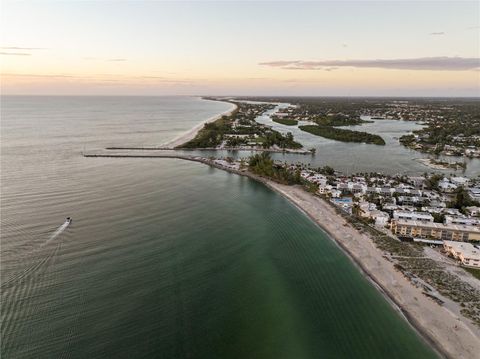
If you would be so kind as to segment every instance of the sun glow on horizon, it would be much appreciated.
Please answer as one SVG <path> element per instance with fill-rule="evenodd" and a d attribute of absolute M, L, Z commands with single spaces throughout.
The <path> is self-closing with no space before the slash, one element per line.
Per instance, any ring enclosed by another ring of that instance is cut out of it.
<path fill-rule="evenodd" d="M 306 3 L 179 3 L 125 2 L 119 3 L 89 2 L 43 2 L 30 4 L 6 2 L 2 10 L 1 69 L 3 94 L 126 94 L 153 95 L 177 94 L 304 95 L 479 96 L 480 80 L 479 31 L 478 2 L 453 3 L 372 3 L 363 1 L 337 4 L 332 2 Z"/>

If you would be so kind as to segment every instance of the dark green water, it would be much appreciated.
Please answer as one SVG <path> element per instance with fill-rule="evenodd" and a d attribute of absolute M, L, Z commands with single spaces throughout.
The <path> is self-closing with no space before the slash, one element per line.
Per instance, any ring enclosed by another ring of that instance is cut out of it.
<path fill-rule="evenodd" d="M 98 146 L 125 138 L 122 144 L 136 144 L 175 136 L 181 129 L 180 120 L 189 114 L 191 121 L 203 110 L 207 116 L 226 110 L 188 99 L 122 98 L 93 99 L 87 98 L 21 99 L 8 101 L 2 112 L 1 270 L 1 358 L 262 358 L 435 358 L 434 354 L 330 239 L 303 214 L 281 196 L 253 181 L 199 164 L 165 159 L 87 159 L 80 155 L 82 143 Z M 73 224 L 60 233 L 53 235 L 67 216 L 74 216 Z"/>
<path fill-rule="evenodd" d="M 81 213 L 61 242 L 48 244 L 44 249 L 51 257 L 44 266 L 12 288 L 12 295 L 25 294 L 15 306 L 15 324 L 8 321 L 3 346 L 5 357 L 28 358 L 144 357 L 189 358 L 427 358 L 435 356 L 329 239 L 305 216 L 281 197 L 255 182 L 200 165 L 173 160 L 145 161 L 119 160 L 123 163 L 106 161 L 102 165 L 105 175 L 111 172 L 135 171 L 135 175 L 124 180 L 123 187 L 142 189 L 119 205 L 117 192 L 105 193 L 100 205 L 105 211 L 100 222 L 97 213 Z M 84 206 L 94 199 L 85 198 Z"/>

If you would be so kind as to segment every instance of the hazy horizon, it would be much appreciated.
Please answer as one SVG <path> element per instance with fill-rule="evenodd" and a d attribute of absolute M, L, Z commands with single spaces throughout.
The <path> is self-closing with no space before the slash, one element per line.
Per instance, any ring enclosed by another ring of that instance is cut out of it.
<path fill-rule="evenodd" d="M 65 94 L 0 94 L 0 97 L 190 97 L 207 98 L 212 97 L 220 99 L 223 98 L 353 98 L 394 99 L 471 99 L 473 100 L 480 99 L 480 95 L 476 96 L 404 96 L 400 95 L 396 96 L 357 95 L 350 96 L 334 95 L 253 95 L 240 95 L 224 94 L 220 95 L 212 94 L 199 95 L 191 94 L 148 94 L 146 95 L 140 94 Z"/>
<path fill-rule="evenodd" d="M 480 4 L 475 1 L 451 2 L 438 1 L 412 2 L 393 1 L 287 2 L 98 2 L 80 1 L 66 2 L 44 1 L 30 3 L 7 1 L 2 3 L 0 50 L 1 58 L 2 94 L 21 95 L 143 95 L 290 96 L 378 97 L 480 97 Z"/>

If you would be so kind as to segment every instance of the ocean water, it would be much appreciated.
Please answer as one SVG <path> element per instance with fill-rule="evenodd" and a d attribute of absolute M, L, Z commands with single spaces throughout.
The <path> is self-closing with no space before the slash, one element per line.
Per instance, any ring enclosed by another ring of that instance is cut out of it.
<path fill-rule="evenodd" d="M 200 121 L 228 109 L 229 105 L 192 98 L 162 98 L 8 97 L 2 99 L 1 128 L 1 354 L 2 358 L 399 358 L 436 358 L 435 354 L 328 237 L 325 233 L 285 199 L 257 182 L 196 163 L 167 159 L 134 159 L 82 158 L 81 150 L 116 145 L 150 145 L 171 139 Z M 70 226 L 63 226 L 66 215 L 74 218 Z"/>

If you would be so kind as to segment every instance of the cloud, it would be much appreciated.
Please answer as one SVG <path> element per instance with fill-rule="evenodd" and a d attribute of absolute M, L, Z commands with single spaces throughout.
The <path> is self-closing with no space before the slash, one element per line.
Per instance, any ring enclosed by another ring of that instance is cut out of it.
<path fill-rule="evenodd" d="M 100 74 L 80 75 L 66 74 L 44 74 L 22 73 L 4 73 L 1 75 L 5 78 L 22 80 L 23 81 L 40 81 L 44 80 L 65 81 L 83 83 L 99 84 L 106 83 L 104 84 L 116 83 L 128 85 L 137 85 L 141 84 L 146 85 L 188 85 L 200 81 L 206 81 L 203 79 L 195 79 L 181 78 L 177 79 L 158 76 L 152 76 L 148 75 L 144 76 L 127 76 L 119 74 L 112 74 L 108 73 Z"/>
<path fill-rule="evenodd" d="M 467 27 L 467 31 L 468 30 L 480 29 L 480 26 L 471 26 Z"/>
<path fill-rule="evenodd" d="M 120 62 L 127 61 L 127 59 L 121 58 L 111 58 L 113 59 L 109 59 L 106 61 L 113 62 Z"/>
<path fill-rule="evenodd" d="M 436 36 L 441 36 L 447 34 L 444 32 L 432 32 L 430 33 L 429 34 L 429 35 Z"/>
<path fill-rule="evenodd" d="M 0 55 L 4 55 L 17 56 L 31 56 L 31 54 L 29 53 L 24 53 L 14 52 L 16 53 L 10 52 L 0 52 Z"/>
<path fill-rule="evenodd" d="M 10 46 L 12 47 L 0 47 L 3 50 L 35 50 L 44 50 L 47 48 L 43 48 L 27 47 L 16 47 Z"/>
<path fill-rule="evenodd" d="M 31 74 L 25 73 L 21 74 L 17 73 L 4 73 L 3 76 L 13 77 L 24 78 L 71 78 L 75 77 L 71 75 L 57 74 Z"/>
<path fill-rule="evenodd" d="M 45 50 L 46 48 L 27 47 L 7 46 L 4 46 L 0 47 L 1 50 L 7 50 L 7 52 L 3 51 L 0 52 L 0 55 L 21 56 L 30 56 L 33 54 L 24 51 Z M 9 52 L 13 50 L 15 50 L 15 52 Z"/>
<path fill-rule="evenodd" d="M 480 58 L 446 57 L 426 57 L 422 58 L 394 59 L 347 60 L 334 60 L 312 61 L 301 61 L 301 60 L 287 61 L 283 60 L 258 63 L 260 65 L 289 70 L 327 70 L 340 67 L 371 68 L 396 69 L 399 70 L 421 70 L 444 71 L 454 71 L 475 70 L 480 68 Z"/>

